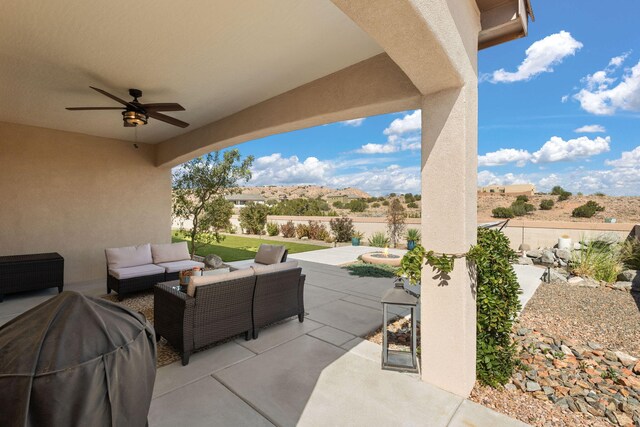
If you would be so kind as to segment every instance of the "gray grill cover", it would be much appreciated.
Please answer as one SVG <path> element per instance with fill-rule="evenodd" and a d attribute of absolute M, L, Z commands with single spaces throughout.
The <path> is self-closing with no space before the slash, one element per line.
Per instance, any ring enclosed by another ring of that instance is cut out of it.
<path fill-rule="evenodd" d="M 156 347 L 153 329 L 143 316 L 124 307 L 101 299 L 86 297 L 74 292 L 64 292 L 19 316 L 0 328 L 0 426 L 144 426 L 148 415 L 156 372 Z"/>

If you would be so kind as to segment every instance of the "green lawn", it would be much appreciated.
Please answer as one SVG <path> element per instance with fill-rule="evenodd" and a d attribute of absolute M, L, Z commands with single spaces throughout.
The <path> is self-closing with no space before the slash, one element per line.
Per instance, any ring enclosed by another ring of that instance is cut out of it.
<path fill-rule="evenodd" d="M 324 249 L 327 247 L 315 245 L 285 241 L 280 242 L 278 241 L 237 236 L 233 235 L 226 235 L 223 241 L 217 244 L 207 245 L 201 247 L 195 254 L 205 256 L 212 253 L 221 257 L 223 261 L 230 262 L 242 260 L 253 259 L 258 249 L 261 244 L 282 244 L 287 248 L 290 254 Z M 172 242 L 188 241 L 190 247 L 190 241 L 177 231 L 172 231 Z"/>

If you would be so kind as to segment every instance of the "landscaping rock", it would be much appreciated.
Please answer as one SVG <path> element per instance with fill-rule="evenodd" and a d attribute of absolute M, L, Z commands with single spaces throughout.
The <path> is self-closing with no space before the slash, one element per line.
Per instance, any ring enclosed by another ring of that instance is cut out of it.
<path fill-rule="evenodd" d="M 567 250 L 563 249 L 556 249 L 555 252 L 555 256 L 566 263 L 567 262 L 571 259 L 571 252 Z"/>
<path fill-rule="evenodd" d="M 577 286 L 583 283 L 584 283 L 584 279 L 582 277 L 574 276 L 575 277 L 570 277 L 567 281 L 569 285 L 573 285 Z"/>
<path fill-rule="evenodd" d="M 563 274 L 562 270 L 551 269 L 550 272 L 550 282 L 557 282 L 566 283 L 568 279 L 567 278 L 566 274 L 567 273 Z M 546 274 L 548 273 L 544 273 L 545 277 L 544 277 L 546 280 Z"/>
<path fill-rule="evenodd" d="M 531 250 L 531 246 L 530 245 L 526 243 L 523 243 L 519 245 L 519 250 L 522 251 L 529 251 Z"/>
<path fill-rule="evenodd" d="M 526 391 L 529 392 L 541 391 L 541 387 L 537 382 L 531 381 L 527 381 L 526 384 Z"/>
<path fill-rule="evenodd" d="M 618 274 L 617 279 L 618 281 L 629 282 L 633 282 L 636 277 L 640 275 L 640 271 L 632 270 L 625 270 Z"/>
<path fill-rule="evenodd" d="M 553 252 L 549 250 L 544 250 L 543 252 L 542 250 L 542 255 L 540 258 L 540 262 L 544 264 L 553 264 L 555 261 L 555 257 Z"/>
<path fill-rule="evenodd" d="M 617 357 L 618 360 L 625 366 L 635 365 L 638 361 L 638 358 L 632 356 L 620 351 L 615 351 L 614 353 Z"/>
<path fill-rule="evenodd" d="M 542 252 L 539 250 L 530 250 L 526 252 L 526 256 L 530 258 L 539 258 L 542 256 Z"/>
<path fill-rule="evenodd" d="M 628 281 L 617 281 L 611 286 L 613 289 L 625 291 L 630 291 L 632 288 L 632 282 Z"/>
<path fill-rule="evenodd" d="M 216 269 L 221 267 L 223 263 L 223 260 L 218 256 L 214 254 L 208 254 L 204 259 L 204 263 L 209 267 Z"/>
<path fill-rule="evenodd" d="M 525 256 L 518 258 L 517 263 L 517 264 L 522 265 L 533 265 L 534 263 L 532 259 L 526 256 Z"/>

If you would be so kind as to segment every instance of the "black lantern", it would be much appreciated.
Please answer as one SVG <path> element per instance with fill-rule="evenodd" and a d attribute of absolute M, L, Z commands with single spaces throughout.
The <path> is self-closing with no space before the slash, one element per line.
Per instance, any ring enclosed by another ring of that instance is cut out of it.
<path fill-rule="evenodd" d="M 404 288 L 404 283 L 403 279 L 399 278 L 395 282 L 395 286 L 384 294 L 381 300 L 383 308 L 383 331 L 382 354 L 382 367 L 383 369 L 407 372 L 418 372 L 417 351 L 416 307 L 419 299 L 408 293 Z M 396 350 L 389 349 L 388 334 L 388 311 L 390 307 L 410 308 L 411 337 L 409 341 L 410 351 Z"/>

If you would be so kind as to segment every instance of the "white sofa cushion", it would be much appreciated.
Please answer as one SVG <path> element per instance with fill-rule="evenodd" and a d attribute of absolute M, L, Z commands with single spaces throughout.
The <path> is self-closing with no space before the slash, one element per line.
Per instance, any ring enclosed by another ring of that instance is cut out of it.
<path fill-rule="evenodd" d="M 280 263 L 285 251 L 285 247 L 281 245 L 277 245 L 261 244 L 257 253 L 254 260 L 256 263 L 269 265 L 273 264 Z"/>
<path fill-rule="evenodd" d="M 194 276 L 190 277 L 189 283 L 187 289 L 187 294 L 193 297 L 195 294 L 196 287 L 215 283 L 219 283 L 231 280 L 239 279 L 253 276 L 254 274 L 253 269 L 244 269 L 226 273 L 213 275 L 203 276 Z"/>
<path fill-rule="evenodd" d="M 178 261 L 189 260 L 191 259 L 188 248 L 187 242 L 177 242 L 179 243 L 159 244 L 151 244 L 151 251 L 153 259 L 153 263 L 157 264 Z"/>
<path fill-rule="evenodd" d="M 142 245 L 116 248 L 109 248 L 105 249 L 105 253 L 109 270 L 110 269 L 115 269 L 146 265 L 147 264 L 153 264 L 150 244 L 140 244 Z"/>
<path fill-rule="evenodd" d="M 168 262 L 155 264 L 165 269 L 166 273 L 172 273 L 177 272 L 183 270 L 187 270 L 192 269 L 196 267 L 204 268 L 205 267 L 204 263 L 188 260 L 184 260 L 182 261 Z"/>
<path fill-rule="evenodd" d="M 164 274 L 165 269 L 156 265 L 152 264 L 147 264 L 145 265 L 135 266 L 131 267 L 113 268 L 109 268 L 109 274 L 119 280 L 130 279 L 130 278 L 147 276 L 159 274 Z"/>
<path fill-rule="evenodd" d="M 293 269 L 298 267 L 298 261 L 287 261 L 289 262 L 280 263 L 269 265 L 255 265 L 250 268 L 254 270 L 256 276 L 286 270 Z"/>

